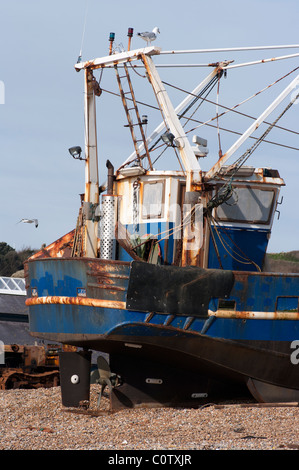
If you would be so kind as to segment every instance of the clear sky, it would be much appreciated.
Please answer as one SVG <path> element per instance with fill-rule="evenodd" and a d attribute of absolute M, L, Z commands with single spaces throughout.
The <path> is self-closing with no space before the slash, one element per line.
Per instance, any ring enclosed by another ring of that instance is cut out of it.
<path fill-rule="evenodd" d="M 0 146 L 1 168 L 0 174 L 1 210 L 0 241 L 4 241 L 19 250 L 26 247 L 39 248 L 43 243 L 49 244 L 75 227 L 80 203 L 79 194 L 84 191 L 84 163 L 72 159 L 68 152 L 69 146 L 80 145 L 84 150 L 83 73 L 76 73 L 74 67 L 82 45 L 83 61 L 107 55 L 109 32 L 115 32 L 117 44 L 127 45 L 127 31 L 130 26 L 135 30 L 131 48 L 145 46 L 135 33 L 159 26 L 161 34 L 155 44 L 165 50 L 173 50 L 246 46 L 264 46 L 298 44 L 298 21 L 299 5 L 297 0 L 233 0 L 204 2 L 197 0 L 153 0 L 146 2 L 135 1 L 59 0 L 46 1 L 40 0 L 2 0 L 0 22 L 0 81 L 5 88 L 4 103 L 0 104 Z M 278 168 L 287 185 L 281 192 L 284 197 L 279 220 L 275 220 L 269 251 L 299 250 L 298 207 L 298 151 L 264 143 L 247 164 Z M 100 183 L 106 180 L 106 161 L 108 157 L 117 168 L 133 151 L 130 141 L 123 138 L 125 115 L 114 107 L 114 97 L 103 95 L 97 105 Z M 231 107 L 299 66 L 298 58 L 229 71 L 227 78 L 221 82 L 220 102 Z M 238 63 L 299 52 L 298 48 L 297 49 L 209 54 L 157 58 L 157 63 L 207 63 L 230 58 Z M 190 69 L 159 69 L 164 80 L 190 91 L 210 72 L 208 68 Z M 243 111 L 256 117 L 296 75 L 292 74 L 268 92 L 258 101 L 253 100 Z M 217 134 L 215 129 L 203 127 L 197 133 L 208 139 L 209 157 L 203 164 L 205 170 L 217 159 Z M 299 148 L 298 134 L 273 130 L 268 139 Z M 242 132 L 253 122 L 245 118 L 233 116 L 230 121 L 225 117 L 221 125 Z M 280 125 L 298 132 L 299 105 L 294 105 Z M 115 76 L 106 70 L 103 76 L 103 88 L 115 90 Z M 222 133 L 223 152 L 237 139 L 237 135 Z M 40 226 L 18 223 L 21 218 L 37 218 Z M 171 92 L 175 107 L 186 95 Z M 216 114 L 214 108 L 203 110 L 203 120 Z M 150 114 L 149 131 L 160 122 L 161 116 L 155 123 Z M 141 101 L 148 97 L 143 90 L 138 96 Z"/>

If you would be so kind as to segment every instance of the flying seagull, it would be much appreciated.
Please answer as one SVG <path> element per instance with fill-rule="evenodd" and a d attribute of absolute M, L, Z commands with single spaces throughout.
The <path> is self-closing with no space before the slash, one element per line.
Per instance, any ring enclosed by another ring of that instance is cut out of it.
<path fill-rule="evenodd" d="M 22 219 L 17 223 L 34 223 L 36 228 L 38 227 L 38 220 L 36 219 Z"/>
<path fill-rule="evenodd" d="M 157 38 L 157 34 L 160 33 L 159 28 L 157 27 L 155 27 L 152 32 L 147 32 L 137 33 L 137 35 L 146 41 L 148 46 L 149 46 L 149 44 Z"/>

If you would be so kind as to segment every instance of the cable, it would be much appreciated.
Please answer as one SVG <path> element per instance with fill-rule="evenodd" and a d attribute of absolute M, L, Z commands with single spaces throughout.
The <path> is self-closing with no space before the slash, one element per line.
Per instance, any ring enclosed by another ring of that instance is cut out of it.
<path fill-rule="evenodd" d="M 219 152 L 218 153 L 220 159 L 222 155 L 221 142 L 220 136 L 219 121 L 218 109 L 219 99 L 220 81 L 220 77 L 218 75 L 217 97 L 216 108 L 217 128 L 218 144 L 219 148 Z"/>
<path fill-rule="evenodd" d="M 244 256 L 243 256 L 232 248 L 224 239 L 220 234 L 218 229 L 217 227 L 217 223 L 216 221 L 210 212 L 207 215 L 208 221 L 211 227 L 212 227 L 211 221 L 213 222 L 213 226 L 221 244 L 230 257 L 231 257 L 236 261 L 241 264 L 253 264 L 259 272 L 261 271 L 260 267 L 243 252 L 232 239 L 228 233 L 227 234 L 227 230 L 225 227 L 221 227 L 225 232 L 226 236 L 229 238 L 232 243 Z M 227 247 L 236 255 L 242 259 L 238 259 L 231 254 L 233 253 L 230 253 L 226 247 Z M 246 261 L 241 261 L 243 260 L 248 260 Z"/>
<path fill-rule="evenodd" d="M 267 143 L 289 149 L 299 151 L 299 148 L 290 146 L 272 141 L 264 140 L 265 143 Z M 137 103 L 147 107 L 149 107 L 155 110 L 160 111 L 158 107 L 136 100 Z M 238 135 L 242 135 L 242 133 L 240 132 L 225 128 L 221 127 L 218 128 L 221 130 Z M 207 125 L 209 127 L 217 128 L 217 127 L 211 124 L 205 123 L 202 121 L 197 120 L 193 118 L 190 119 L 190 120 L 198 123 Z M 119 97 L 121 96 L 117 93 L 106 89 L 102 89 L 102 91 L 111 94 L 115 96 Z M 298 132 L 282 128 L 281 129 L 298 134 L 299 134 Z M 252 136 L 248 137 L 255 140 L 257 140 L 257 138 Z M 136 160 L 134 158 L 132 161 L 127 163 L 127 164 L 131 163 Z M 193 130 L 189 131 L 186 131 L 187 134 Z M 278 127 L 280 126 L 275 126 Z"/>
<path fill-rule="evenodd" d="M 239 159 L 231 166 L 228 168 L 234 168 L 233 174 L 230 178 L 231 182 L 234 175 L 238 170 L 247 160 L 260 144 L 273 128 L 276 124 L 282 117 L 291 107 L 298 98 L 299 97 L 299 93 L 298 93 L 294 100 L 292 100 L 280 114 L 276 119 L 257 140 L 247 151 L 243 153 Z M 227 173 L 228 169 L 226 172 Z"/>
<path fill-rule="evenodd" d="M 240 105 L 253 98 L 257 96 L 261 93 L 274 85 L 278 83 L 285 78 L 299 69 L 299 67 L 296 67 L 296 68 L 292 70 L 283 76 L 278 79 L 274 82 L 266 87 L 240 103 L 231 108 L 225 106 L 218 103 L 218 106 L 227 110 L 228 111 L 232 111 L 245 117 L 255 120 L 256 118 L 250 115 L 235 110 L 235 108 L 240 106 Z M 192 95 L 192 93 L 185 90 L 181 88 L 164 81 L 163 82 L 164 84 L 169 86 L 189 95 Z M 297 134 L 299 134 L 299 132 L 284 128 L 285 127 L 276 126 L 279 128 L 283 130 Z M 217 105 L 217 103 L 202 97 L 200 98 L 210 104 Z M 265 121 L 263 122 L 266 124 L 270 124 L 269 122 Z M 202 122 L 201 122 L 201 124 L 206 124 Z M 193 96 L 197 97 L 197 95 Z M 192 129 L 195 130 L 196 128 Z"/>
<path fill-rule="evenodd" d="M 220 117 L 221 117 L 228 113 L 228 112 L 233 111 L 238 107 L 252 99 L 260 94 L 264 91 L 270 88 L 277 83 L 288 76 L 292 73 L 299 69 L 299 67 L 298 67 L 293 70 L 285 75 L 266 87 L 252 95 L 238 104 L 230 108 L 224 106 L 220 106 L 227 109 L 227 111 L 226 111 L 217 116 Z M 206 121 L 199 125 L 201 126 L 197 126 L 189 131 L 187 132 L 191 132 L 198 128 L 211 122 L 217 118 L 218 117 L 216 116 Z M 299 135 L 299 132 L 279 126 L 276 126 L 277 128 Z M 237 112 L 241 115 L 247 117 L 251 119 L 257 119 L 245 113 Z M 265 121 L 264 122 L 265 124 L 269 124 L 269 122 Z"/>
<path fill-rule="evenodd" d="M 202 99 L 202 96 L 205 92 L 207 97 L 216 84 L 218 80 L 221 77 L 216 76 L 210 80 L 210 81 L 198 95 L 194 95 L 195 99 L 178 115 L 178 119 L 180 120 L 183 118 L 187 111 L 189 111 L 200 98 Z M 187 121 L 184 123 L 183 127 L 185 127 L 190 119 L 192 120 L 192 117 L 201 105 L 202 105 L 203 101 L 202 100 L 191 115 L 191 117 L 186 117 Z M 158 143 L 161 139 L 161 137 L 159 137 L 152 145 L 149 151 L 153 150 Z M 154 163 L 160 158 L 165 151 L 167 147 L 166 147 L 155 160 Z M 178 157 L 177 152 L 176 155 L 179 161 L 181 167 L 182 169 L 181 163 Z"/>

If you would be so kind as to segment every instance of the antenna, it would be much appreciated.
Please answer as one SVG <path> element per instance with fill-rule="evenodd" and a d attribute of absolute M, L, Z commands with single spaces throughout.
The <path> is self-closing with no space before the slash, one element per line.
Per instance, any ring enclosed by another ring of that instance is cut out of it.
<path fill-rule="evenodd" d="M 86 24 L 88 9 L 88 0 L 86 0 L 86 6 L 85 17 L 82 36 L 81 43 L 81 45 L 79 54 L 78 58 L 77 63 L 80 63 L 82 59 L 82 51 L 84 38 L 85 34 Z"/>

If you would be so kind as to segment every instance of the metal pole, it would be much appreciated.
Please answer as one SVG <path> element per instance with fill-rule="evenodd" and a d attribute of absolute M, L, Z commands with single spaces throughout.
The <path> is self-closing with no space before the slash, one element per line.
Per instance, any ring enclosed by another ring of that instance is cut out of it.
<path fill-rule="evenodd" d="M 240 51 L 261 50 L 278 49 L 299 48 L 299 44 L 294 44 L 292 45 L 287 45 L 265 46 L 259 46 L 239 47 L 225 48 L 205 49 L 183 50 L 176 50 L 162 51 L 161 50 L 160 55 L 172 54 L 176 54 L 199 53 L 204 53 L 221 52 Z"/>
<path fill-rule="evenodd" d="M 247 66 L 254 65 L 258 64 L 271 62 L 297 57 L 299 56 L 299 53 L 295 53 L 297 54 L 285 55 L 287 56 L 281 56 L 273 58 L 265 59 L 245 63 L 230 65 L 222 67 L 225 69 L 230 69 Z"/>
<path fill-rule="evenodd" d="M 95 97 L 93 85 L 93 74 L 91 70 L 85 68 L 85 86 L 84 101 L 85 123 L 85 156 L 86 160 L 85 171 L 85 191 L 84 202 L 85 224 L 85 242 L 84 253 L 86 257 L 97 257 L 98 233 L 98 223 L 95 217 L 95 211 L 99 203 L 99 187 L 98 168 L 97 145 L 96 114 L 96 110 Z"/>

